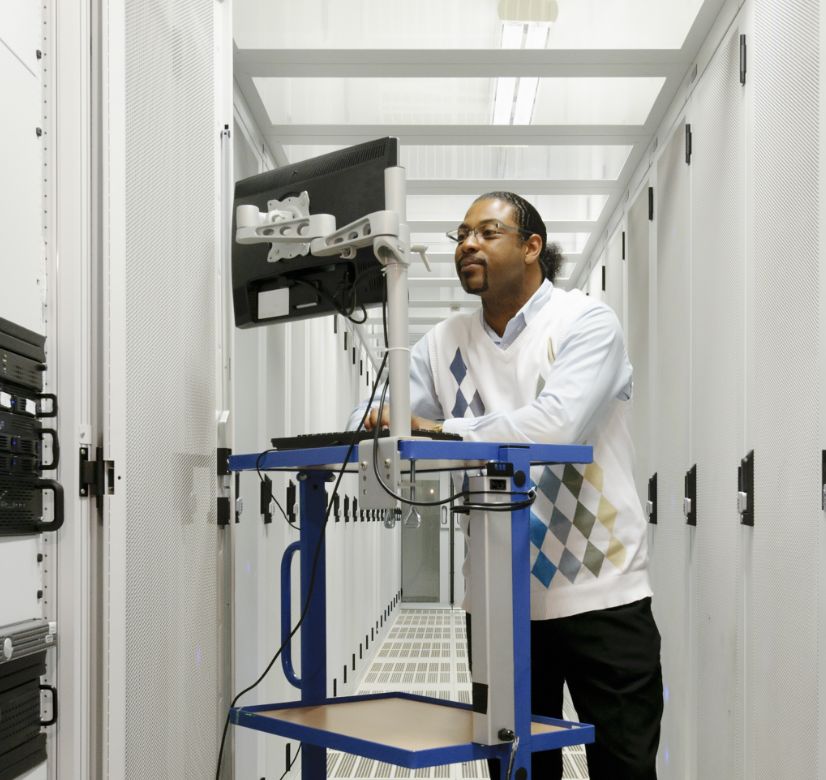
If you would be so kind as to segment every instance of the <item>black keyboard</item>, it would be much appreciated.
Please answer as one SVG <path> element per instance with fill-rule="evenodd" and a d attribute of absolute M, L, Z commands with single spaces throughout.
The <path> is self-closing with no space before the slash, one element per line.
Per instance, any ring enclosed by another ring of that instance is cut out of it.
<path fill-rule="evenodd" d="M 374 437 L 375 431 L 359 430 L 355 431 L 303 434 L 295 436 L 273 438 L 271 441 L 273 449 L 282 450 L 303 449 L 334 446 L 348 446 L 353 442 L 360 442 Z M 436 440 L 447 440 L 462 441 L 462 436 L 455 434 L 419 429 L 413 429 L 410 436 L 430 438 Z M 378 433 L 380 437 L 389 437 L 389 429 L 385 428 Z"/>

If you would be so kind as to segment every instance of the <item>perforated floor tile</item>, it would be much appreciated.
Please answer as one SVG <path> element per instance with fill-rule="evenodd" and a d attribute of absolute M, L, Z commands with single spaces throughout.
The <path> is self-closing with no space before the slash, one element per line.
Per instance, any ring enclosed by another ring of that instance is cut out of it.
<path fill-rule="evenodd" d="M 364 694 L 399 691 L 469 703 L 471 684 L 467 663 L 464 611 L 439 608 L 402 608 L 366 673 L 358 694 Z M 479 761 L 440 767 L 412 770 L 385 763 L 329 751 L 328 777 L 344 780 L 361 780 L 405 778 L 443 778 L 447 780 L 489 780 L 486 763 Z M 588 780 L 584 746 L 563 749 L 563 780 Z M 576 717 L 566 690 L 564 717 L 573 721 Z"/>

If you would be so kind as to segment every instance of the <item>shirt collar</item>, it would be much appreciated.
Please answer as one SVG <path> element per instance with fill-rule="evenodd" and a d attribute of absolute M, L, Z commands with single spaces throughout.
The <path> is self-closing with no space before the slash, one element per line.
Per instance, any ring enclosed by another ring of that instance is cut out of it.
<path fill-rule="evenodd" d="M 549 279 L 545 279 L 536 291 L 507 324 L 501 337 L 488 325 L 481 309 L 479 315 L 484 329 L 487 334 L 496 345 L 503 349 L 507 348 L 527 326 L 548 301 L 554 286 Z"/>

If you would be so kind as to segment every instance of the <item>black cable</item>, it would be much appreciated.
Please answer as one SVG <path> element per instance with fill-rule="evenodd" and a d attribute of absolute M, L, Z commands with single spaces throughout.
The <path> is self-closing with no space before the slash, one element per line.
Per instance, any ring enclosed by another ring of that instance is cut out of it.
<path fill-rule="evenodd" d="M 279 451 L 275 448 L 271 448 L 259 453 L 256 459 L 256 472 L 261 483 L 264 483 L 264 478 L 261 472 L 260 467 L 263 458 L 268 454 L 272 452 Z M 282 507 L 273 493 L 271 493 L 270 498 L 272 502 L 274 502 L 280 511 L 288 525 L 292 528 L 298 530 L 299 526 L 295 523 L 291 522 L 288 515 Z"/>
<path fill-rule="evenodd" d="M 283 780 L 292 768 L 296 761 L 300 753 L 304 743 L 300 743 L 295 755 L 279 779 L 279 780 Z"/>
<path fill-rule="evenodd" d="M 534 503 L 536 494 L 535 489 L 522 494 L 528 496 L 525 500 L 508 504 L 485 504 L 465 503 L 453 510 L 455 512 L 459 510 L 476 510 L 496 512 L 510 512 L 529 507 Z"/>
<path fill-rule="evenodd" d="M 481 491 L 461 491 L 457 494 L 452 492 L 448 498 L 435 501 L 422 501 L 412 500 L 394 492 L 383 482 L 378 469 L 378 452 L 379 428 L 378 423 L 374 430 L 373 467 L 374 473 L 379 484 L 387 494 L 403 503 L 416 506 L 438 506 L 446 504 L 459 497 L 467 498 L 471 495 L 479 493 Z M 532 487 L 528 492 L 516 491 L 508 491 L 508 495 L 515 496 L 527 496 L 524 500 L 519 502 L 490 504 L 480 503 L 473 504 L 466 502 L 451 511 L 461 513 L 470 509 L 479 510 L 510 512 L 529 507 L 534 503 L 536 496 L 536 490 Z M 386 380 L 384 386 L 377 413 L 377 422 L 381 420 L 388 384 Z"/>
<path fill-rule="evenodd" d="M 353 311 L 349 311 L 336 299 L 321 288 L 300 278 L 296 278 L 291 281 L 295 284 L 302 285 L 311 289 L 340 315 L 355 324 L 363 324 L 367 319 L 367 315 L 366 310 L 362 304 L 361 308 L 364 316 L 360 320 L 354 319 L 352 315 Z"/>
<path fill-rule="evenodd" d="M 384 278 L 384 283 L 385 287 L 382 305 L 382 321 L 385 350 L 389 347 L 388 337 L 387 316 L 387 292 L 386 287 L 387 281 L 385 273 Z"/>
<path fill-rule="evenodd" d="M 350 294 L 350 311 L 352 312 L 359 305 L 366 316 L 366 311 L 363 304 L 359 304 L 357 297 L 358 293 L 358 287 L 359 283 L 363 278 L 371 276 L 377 273 L 384 273 L 384 266 L 371 264 L 369 267 L 363 270 L 358 274 L 354 278 L 347 288 Z M 386 305 L 386 286 L 385 284 L 383 304 Z"/>
<path fill-rule="evenodd" d="M 364 424 L 376 394 L 382 373 L 387 361 L 387 353 L 384 358 L 379 368 L 367 406 L 359 424 L 354 430 L 354 434 L 343 460 L 342 466 L 340 470 L 326 508 L 324 524 L 314 553 L 309 580 L 307 597 L 298 621 L 270 661 L 264 671 L 256 681 L 236 695 L 232 701 L 228 710 L 222 734 L 216 771 L 216 780 L 220 780 L 221 767 L 226 739 L 231 717 L 231 711 L 242 696 L 256 688 L 268 674 L 275 662 L 300 628 L 307 614 L 312 598 L 319 555 L 325 540 L 327 526 L 333 503 L 353 450 L 358 442 L 356 434 Z M 256 459 L 259 464 L 264 452 Z"/>

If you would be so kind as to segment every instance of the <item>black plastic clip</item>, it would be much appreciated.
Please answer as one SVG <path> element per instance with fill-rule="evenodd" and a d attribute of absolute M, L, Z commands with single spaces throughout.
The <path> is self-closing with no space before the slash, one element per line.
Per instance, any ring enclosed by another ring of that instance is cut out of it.
<path fill-rule="evenodd" d="M 231 501 L 229 496 L 219 496 L 217 499 L 217 525 L 221 527 L 229 525 L 231 517 Z"/>
<path fill-rule="evenodd" d="M 684 482 L 684 513 L 686 517 L 686 523 L 691 526 L 697 526 L 697 490 L 696 486 L 697 468 L 696 463 L 686 472 Z"/>
<path fill-rule="evenodd" d="M 272 523 L 272 513 L 270 509 L 273 500 L 272 481 L 268 476 L 264 475 L 260 483 L 260 496 L 259 511 L 263 518 L 264 525 Z"/>
<path fill-rule="evenodd" d="M 286 508 L 288 521 L 291 525 L 295 525 L 296 519 L 295 507 L 296 501 L 296 488 L 293 482 L 290 479 L 286 491 Z"/>
<path fill-rule="evenodd" d="M 229 448 L 219 447 L 217 450 L 217 476 L 228 476 L 231 472 L 229 465 L 229 458 L 232 454 L 232 450 Z"/>
<path fill-rule="evenodd" d="M 657 473 L 655 472 L 649 479 L 648 483 L 647 502 L 646 508 L 649 524 L 658 524 L 657 507 Z"/>
<path fill-rule="evenodd" d="M 741 524 L 754 527 L 754 451 L 752 450 L 741 460 L 738 469 L 738 489 L 737 506 L 740 517 Z"/>

